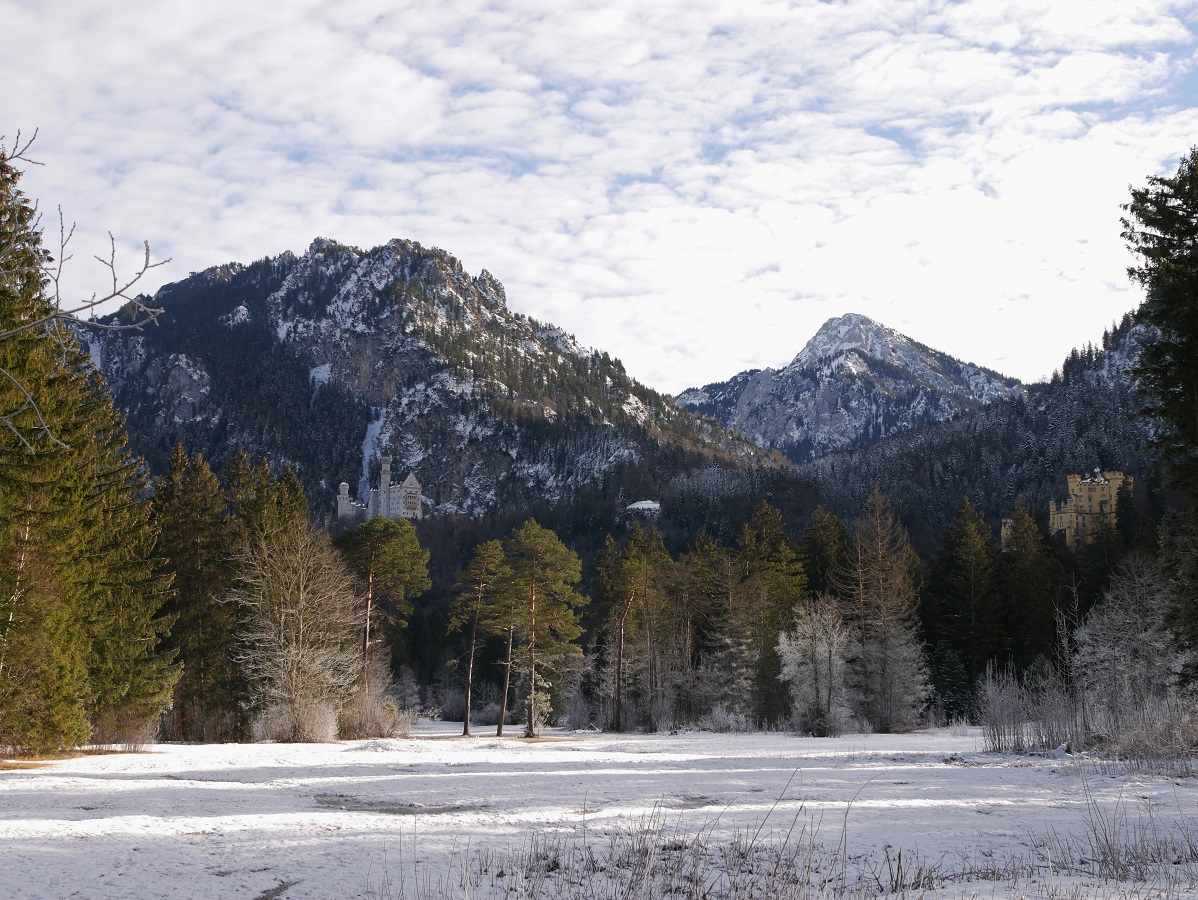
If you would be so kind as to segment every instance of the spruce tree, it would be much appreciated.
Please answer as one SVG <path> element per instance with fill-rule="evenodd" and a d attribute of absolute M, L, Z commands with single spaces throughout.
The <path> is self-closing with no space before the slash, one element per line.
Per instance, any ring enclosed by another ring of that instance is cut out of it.
<path fill-rule="evenodd" d="M 849 662 L 851 681 L 855 690 L 858 715 L 880 733 L 908 729 L 916 725 L 929 691 L 917 618 L 917 559 L 907 536 L 885 496 L 876 486 L 854 528 L 852 560 L 843 592 L 853 613 L 848 618 L 853 633 Z"/>
<path fill-rule="evenodd" d="M 782 670 L 777 648 L 779 635 L 793 623 L 795 610 L 807 597 L 807 584 L 802 565 L 785 531 L 780 511 L 763 501 L 755 510 L 752 520 L 742 530 L 738 548 L 742 577 L 740 588 L 741 629 L 751 640 L 753 676 L 752 715 L 759 725 L 779 722 L 789 711 L 789 696 L 781 680 Z"/>
<path fill-rule="evenodd" d="M 1004 665 L 1010 650 L 998 579 L 998 550 L 982 514 L 965 498 L 953 521 L 942 535 L 940 549 L 932 563 L 928 591 L 934 599 L 935 615 L 934 620 L 936 645 L 951 649 L 961 661 L 972 686 L 985 673 L 987 664 L 993 659 Z"/>
<path fill-rule="evenodd" d="M 141 741 L 166 702 L 177 670 L 156 648 L 167 623 L 159 616 L 170 582 L 157 574 L 152 558 L 155 535 L 146 504 L 138 498 L 146 486 L 140 463 L 128 454 L 120 419 L 104 384 L 45 294 L 42 270 L 49 258 L 42 248 L 34 210 L 18 189 L 20 174 L 0 152 L 0 390 L 0 555 L 0 580 L 0 743 L 35 752 L 72 746 L 94 736 L 106 740 Z"/>
<path fill-rule="evenodd" d="M 175 688 L 170 720 L 172 738 L 193 741 L 229 740 L 244 735 L 247 686 L 233 658 L 236 645 L 236 607 L 221 600 L 231 587 L 233 575 L 234 532 L 222 486 L 202 456 L 190 458 L 180 444 L 171 455 L 169 472 L 156 483 L 153 504 L 154 519 L 159 531 L 157 551 L 164 572 L 173 577 L 174 596 L 167 609 L 174 622 L 162 646 L 177 653 L 184 670 Z"/>
<path fill-rule="evenodd" d="M 1058 647 L 1054 607 L 1054 598 L 1063 574 L 1059 564 L 1052 554 L 1050 544 L 1021 499 L 1016 503 L 1010 540 L 1003 550 L 1000 568 L 1000 582 L 1005 595 L 1008 618 L 1007 630 L 1011 641 L 1011 656 L 1017 670 L 1022 672 L 1038 658 L 1052 659 Z"/>
<path fill-rule="evenodd" d="M 1131 201 L 1124 205 L 1123 238 L 1140 263 L 1127 269 L 1130 278 L 1145 288 L 1145 297 L 1136 318 L 1156 328 L 1158 337 L 1143 348 L 1134 372 L 1140 390 L 1147 403 L 1146 411 L 1160 422 L 1155 443 L 1170 466 L 1173 483 L 1192 501 L 1198 501 L 1198 315 L 1198 255 L 1198 146 L 1181 159 L 1175 175 L 1148 177 L 1146 187 L 1131 190 Z"/>

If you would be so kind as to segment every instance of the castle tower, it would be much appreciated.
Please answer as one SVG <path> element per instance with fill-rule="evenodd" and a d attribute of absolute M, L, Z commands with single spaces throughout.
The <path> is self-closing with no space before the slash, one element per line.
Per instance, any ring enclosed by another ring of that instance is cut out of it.
<path fill-rule="evenodd" d="M 422 519 L 421 486 L 414 473 L 409 473 L 400 487 L 400 501 L 397 513 L 404 518 L 418 521 Z"/>

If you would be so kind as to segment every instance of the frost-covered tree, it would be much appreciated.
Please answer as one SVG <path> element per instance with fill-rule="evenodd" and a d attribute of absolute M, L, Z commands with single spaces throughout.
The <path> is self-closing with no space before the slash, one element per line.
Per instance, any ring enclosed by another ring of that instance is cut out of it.
<path fill-rule="evenodd" d="M 847 602 L 847 619 L 853 632 L 850 668 L 855 705 L 859 715 L 877 731 L 892 732 L 916 726 L 929 691 L 917 618 L 918 594 L 915 575 L 918 563 L 909 541 L 886 497 L 876 486 L 854 528 L 852 561 L 841 591 Z"/>
<path fill-rule="evenodd" d="M 1171 698 L 1181 662 L 1175 642 L 1165 623 L 1169 604 L 1169 585 L 1157 562 L 1135 553 L 1124 560 L 1101 600 L 1091 610 L 1075 634 L 1074 676 L 1085 695 L 1088 708 L 1098 726 L 1113 736 L 1160 721 Z"/>
<path fill-rule="evenodd" d="M 781 679 L 790 685 L 796 723 L 799 729 L 817 736 L 830 736 L 840 733 L 849 715 L 846 686 L 846 652 L 849 648 L 851 635 L 842 617 L 839 598 L 820 592 L 795 610 L 793 629 L 780 635 L 778 643 L 778 653 L 781 663 Z"/>

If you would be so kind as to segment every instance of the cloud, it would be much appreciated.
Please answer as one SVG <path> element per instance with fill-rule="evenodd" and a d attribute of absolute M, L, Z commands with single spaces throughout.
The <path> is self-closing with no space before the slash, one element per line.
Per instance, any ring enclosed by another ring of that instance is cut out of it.
<path fill-rule="evenodd" d="M 1193 139 L 1194 3 L 1096 1 L 1070 8 L 1023 0 L 1008 3 L 871 0 L 830 3 L 613 2 L 561 4 L 457 0 L 452 4 L 295 3 L 112 4 L 0 2 L 10 44 L 0 64 L 10 90 L 3 130 L 42 128 L 26 190 L 81 224 L 67 288 L 87 294 L 101 274 L 82 260 L 104 249 L 110 229 L 132 264 L 143 238 L 172 263 L 155 273 L 168 281 L 219 262 L 303 249 L 318 234 L 366 247 L 404 236 L 454 252 L 472 272 L 485 267 L 505 282 L 512 307 L 560 326 L 623 359 L 632 374 L 667 391 L 725 378 L 742 368 L 785 364 L 831 314 L 862 311 L 941 349 L 1028 379 L 1040 376 L 1138 301 L 1126 279 L 1117 218 L 1129 184 L 1174 167 Z"/>

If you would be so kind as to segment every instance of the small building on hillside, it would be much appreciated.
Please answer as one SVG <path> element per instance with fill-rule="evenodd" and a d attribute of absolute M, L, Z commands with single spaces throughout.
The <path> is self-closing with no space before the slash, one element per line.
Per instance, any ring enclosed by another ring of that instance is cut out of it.
<path fill-rule="evenodd" d="M 344 482 L 340 485 L 337 500 L 337 520 L 342 526 L 349 527 L 379 516 L 396 520 L 403 518 L 416 521 L 422 520 L 421 485 L 412 472 L 400 483 L 391 483 L 391 456 L 382 456 L 379 488 L 370 489 L 366 503 L 349 497 L 349 484 Z"/>
<path fill-rule="evenodd" d="M 1105 472 L 1097 468 L 1089 475 L 1072 474 L 1067 476 L 1069 496 L 1066 500 L 1053 502 L 1049 505 L 1049 531 L 1055 537 L 1060 536 L 1071 550 L 1092 541 L 1100 525 L 1105 524 L 1114 527 L 1117 523 L 1116 501 L 1119 490 L 1126 483 L 1129 490 L 1134 486 L 1132 477 L 1117 471 Z"/>

